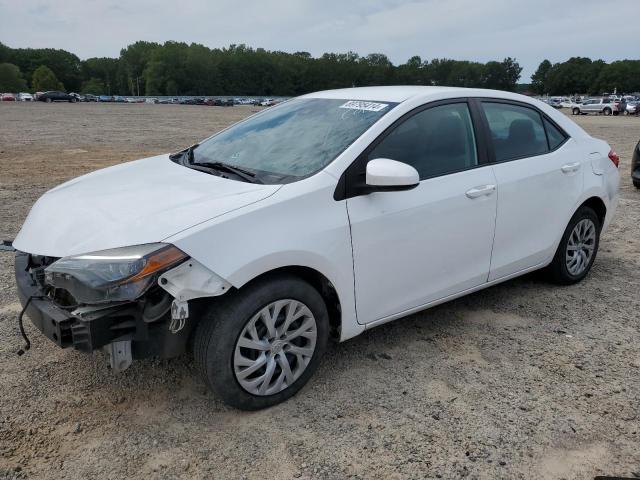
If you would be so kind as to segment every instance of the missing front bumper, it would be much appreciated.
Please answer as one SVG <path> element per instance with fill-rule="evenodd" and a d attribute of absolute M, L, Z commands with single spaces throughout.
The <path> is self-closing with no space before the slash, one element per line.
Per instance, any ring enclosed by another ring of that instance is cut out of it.
<path fill-rule="evenodd" d="M 73 312 L 59 305 L 47 295 L 38 278 L 38 271 L 33 268 L 31 255 L 17 251 L 15 259 L 15 274 L 19 299 L 23 307 L 31 297 L 26 313 L 34 325 L 48 338 L 62 348 L 72 347 L 77 350 L 89 353 L 118 342 L 130 342 L 132 358 L 141 358 L 156 356 L 168 358 L 184 353 L 193 322 L 188 322 L 187 327 L 175 334 L 169 331 L 171 297 L 160 288 L 150 292 L 136 301 L 119 304 L 74 308 Z"/>

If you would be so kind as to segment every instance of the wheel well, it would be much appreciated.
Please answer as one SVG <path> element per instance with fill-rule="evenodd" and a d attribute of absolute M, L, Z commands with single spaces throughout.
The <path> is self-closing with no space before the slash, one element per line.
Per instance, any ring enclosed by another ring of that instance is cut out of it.
<path fill-rule="evenodd" d="M 583 202 L 582 206 L 587 206 L 594 210 L 598 217 L 601 227 L 605 221 L 606 211 L 606 207 L 603 201 L 598 197 L 592 197 Z"/>
<path fill-rule="evenodd" d="M 333 285 L 323 274 L 312 268 L 300 266 L 288 266 L 279 268 L 266 272 L 251 280 L 251 282 L 266 277 L 279 274 L 286 273 L 296 276 L 304 280 L 310 284 L 317 290 L 324 300 L 329 316 L 331 335 L 332 338 L 339 339 L 341 331 L 341 307 L 338 295 Z"/>

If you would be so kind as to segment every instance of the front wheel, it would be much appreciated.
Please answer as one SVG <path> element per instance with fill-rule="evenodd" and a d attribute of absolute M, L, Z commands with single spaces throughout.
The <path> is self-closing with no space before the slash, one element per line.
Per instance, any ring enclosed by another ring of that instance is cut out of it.
<path fill-rule="evenodd" d="M 612 114 L 612 110 L 610 108 L 606 108 L 603 110 L 603 114 L 607 116 L 610 116 Z"/>
<path fill-rule="evenodd" d="M 595 260 L 599 245 L 599 240 L 601 225 L 598 216 L 590 207 L 582 206 L 574 215 L 566 228 L 553 260 L 548 269 L 551 278 L 555 283 L 567 285 L 579 282 L 588 274 Z"/>
<path fill-rule="evenodd" d="M 329 333 L 329 322 L 326 306 L 318 291 L 305 281 L 289 275 L 277 275 L 243 287 L 241 291 L 231 292 L 215 300 L 199 323 L 194 336 L 194 359 L 197 367 L 209 387 L 229 405 L 244 410 L 257 410 L 275 405 L 291 397 L 303 387 L 317 368 L 326 349 Z"/>
<path fill-rule="evenodd" d="M 580 109 L 578 108 L 573 108 L 572 113 L 574 115 L 579 115 L 580 113 Z"/>
<path fill-rule="evenodd" d="M 51 103 L 52 101 L 52 99 L 50 98 L 46 98 L 45 101 L 47 103 Z"/>

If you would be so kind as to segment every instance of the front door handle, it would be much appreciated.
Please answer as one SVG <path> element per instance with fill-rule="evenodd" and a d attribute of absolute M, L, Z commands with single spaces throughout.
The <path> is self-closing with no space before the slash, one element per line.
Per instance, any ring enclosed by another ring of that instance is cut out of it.
<path fill-rule="evenodd" d="M 572 173 L 577 171 L 580 167 L 580 162 L 573 162 L 575 163 L 566 164 L 561 167 L 561 171 L 564 173 Z"/>
<path fill-rule="evenodd" d="M 483 196 L 488 196 L 492 194 L 496 189 L 496 185 L 484 185 L 482 186 L 475 187 L 469 190 L 465 193 L 468 198 L 473 199 Z"/>

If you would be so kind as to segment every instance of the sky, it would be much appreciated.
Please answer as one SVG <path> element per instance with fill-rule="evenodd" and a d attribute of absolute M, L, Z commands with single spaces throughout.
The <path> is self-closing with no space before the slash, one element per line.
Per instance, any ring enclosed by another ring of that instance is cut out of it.
<path fill-rule="evenodd" d="M 244 43 L 250 46 L 289 52 L 308 51 L 315 57 L 327 52 L 385 53 L 394 64 L 403 63 L 416 54 L 424 59 L 443 58 L 478 61 L 501 60 L 508 56 L 516 58 L 523 68 L 521 82 L 527 82 L 543 58 L 557 63 L 573 56 L 582 56 L 609 61 L 628 58 L 640 59 L 640 32 L 637 21 L 629 21 L 637 13 L 640 0 L 386 0 L 119 0 L 0 0 L 0 42 L 12 47 L 60 48 L 73 52 L 82 59 L 102 56 L 117 57 L 121 48 L 138 40 L 162 42 L 169 40 L 200 43 L 212 48 Z"/>

